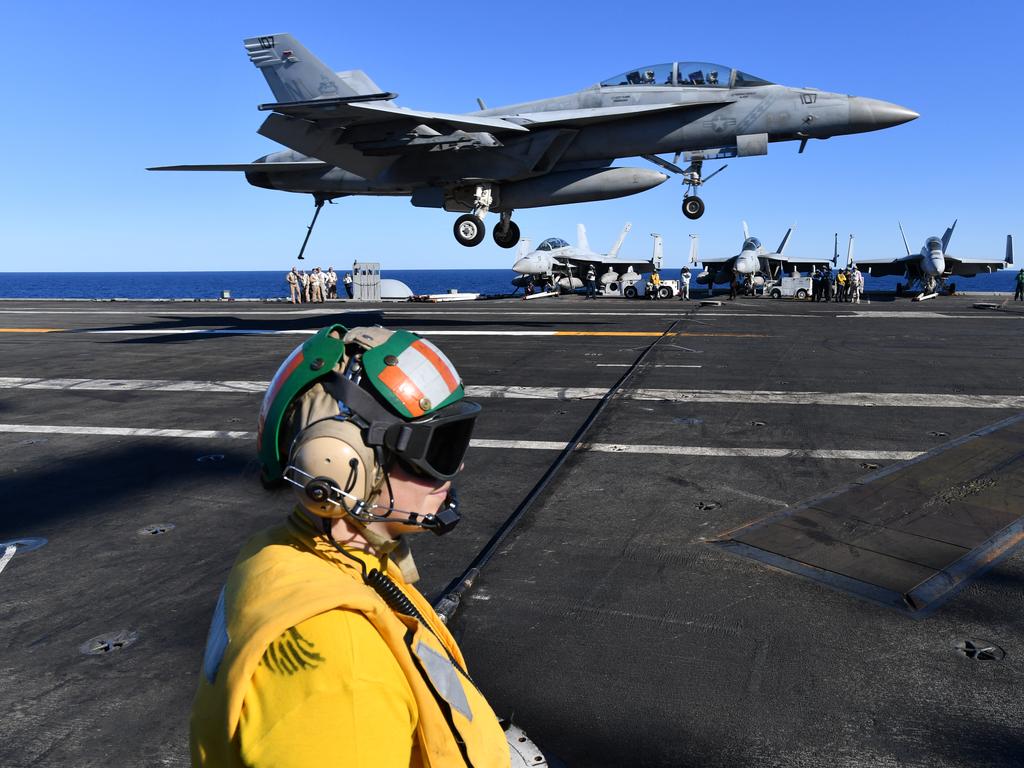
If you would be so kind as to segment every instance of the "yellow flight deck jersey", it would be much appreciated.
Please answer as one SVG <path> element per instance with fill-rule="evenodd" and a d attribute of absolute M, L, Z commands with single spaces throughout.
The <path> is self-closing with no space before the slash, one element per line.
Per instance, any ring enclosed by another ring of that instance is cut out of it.
<path fill-rule="evenodd" d="M 337 552 L 328 540 L 296 511 L 286 524 L 258 534 L 243 547 L 221 595 L 212 621 L 191 720 L 191 753 L 194 766 L 304 767 L 333 765 L 362 768 L 473 766 L 477 768 L 508 768 L 510 757 L 505 735 L 489 705 L 463 671 L 466 666 L 456 643 L 424 597 L 402 579 L 399 569 L 389 563 L 387 573 L 425 618 L 427 625 L 393 611 L 373 589 L 363 583 L 358 565 Z M 381 566 L 378 558 L 347 549 L 370 569 Z"/>

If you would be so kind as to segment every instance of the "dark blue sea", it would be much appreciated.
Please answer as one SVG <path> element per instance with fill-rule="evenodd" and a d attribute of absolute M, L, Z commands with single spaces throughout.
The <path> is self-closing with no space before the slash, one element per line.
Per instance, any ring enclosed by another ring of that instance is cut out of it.
<path fill-rule="evenodd" d="M 263 299 L 286 298 L 288 294 L 284 271 L 232 271 L 228 272 L 123 272 L 37 273 L 0 273 L 0 298 L 117 299 L 217 299 L 227 290 L 233 299 Z M 463 270 L 384 270 L 381 276 L 402 281 L 416 294 L 444 293 L 451 289 L 488 295 L 508 294 L 514 290 L 511 281 L 516 274 L 510 270 L 467 269 Z M 1013 292 L 1015 269 L 970 278 L 954 278 L 958 291 Z M 876 278 L 865 275 L 867 291 L 893 291 L 898 280 L 894 277 Z M 671 268 L 662 271 L 668 277 L 676 277 Z"/>

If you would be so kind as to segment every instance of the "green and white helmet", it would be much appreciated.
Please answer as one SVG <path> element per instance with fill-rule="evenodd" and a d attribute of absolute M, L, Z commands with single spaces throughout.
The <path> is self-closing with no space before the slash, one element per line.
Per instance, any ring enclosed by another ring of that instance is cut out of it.
<path fill-rule="evenodd" d="M 443 479 L 452 478 L 460 468 L 480 406 L 465 400 L 462 381 L 450 360 L 434 344 L 412 332 L 374 327 L 346 328 L 340 324 L 323 328 L 288 355 L 274 376 L 263 399 L 258 422 L 257 445 L 264 481 L 274 483 L 283 477 L 293 439 L 311 424 L 328 419 L 353 422 L 360 428 L 363 442 L 379 456 L 393 455 L 417 472 Z"/>

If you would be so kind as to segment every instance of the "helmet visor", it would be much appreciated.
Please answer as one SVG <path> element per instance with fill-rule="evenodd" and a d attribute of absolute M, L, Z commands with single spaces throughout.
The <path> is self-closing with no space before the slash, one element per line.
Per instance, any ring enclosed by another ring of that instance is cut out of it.
<path fill-rule="evenodd" d="M 453 478 L 461 468 L 470 441 L 476 418 L 481 409 L 478 403 L 462 400 L 437 411 L 428 421 L 395 423 L 387 429 L 384 439 L 384 446 L 402 461 L 419 471 L 432 477 L 445 480 Z"/>

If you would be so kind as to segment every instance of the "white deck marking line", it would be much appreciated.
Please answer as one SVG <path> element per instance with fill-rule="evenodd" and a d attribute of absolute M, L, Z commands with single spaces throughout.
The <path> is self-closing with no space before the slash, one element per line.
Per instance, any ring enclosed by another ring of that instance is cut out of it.
<path fill-rule="evenodd" d="M 255 433 L 243 431 L 195 430 L 142 428 L 92 427 L 40 425 L 0 424 L 0 432 L 5 433 L 88 435 L 127 437 L 159 437 L 205 439 L 247 439 L 255 437 Z"/>
<path fill-rule="evenodd" d="M 906 407 L 1024 409 L 1024 395 L 921 393 L 889 393 L 720 390 L 642 388 L 622 391 L 618 396 L 624 400 L 695 403 L 755 403 L 762 405 L 841 405 L 865 407 Z M 270 382 L 230 380 L 219 381 L 124 379 L 53 379 L 18 377 L 0 377 L 0 389 L 107 391 L 201 392 L 208 393 L 262 394 Z M 597 387 L 540 387 L 497 385 L 467 385 L 466 396 L 480 398 L 563 400 L 593 400 L 602 398 L 608 389 Z"/>
<path fill-rule="evenodd" d="M 880 460 L 907 460 L 919 456 L 922 452 L 916 451 L 839 450 L 768 448 L 729 448 L 725 447 L 613 444 L 583 442 L 577 450 L 595 452 L 739 458 L 740 457 L 767 458 L 873 459 Z M 566 443 L 550 441 L 528 441 L 472 439 L 471 447 L 540 450 L 562 450 Z"/>
<path fill-rule="evenodd" d="M 622 391 L 618 396 L 628 400 L 697 403 L 755 403 L 759 405 L 840 405 L 870 407 L 925 407 L 948 408 L 1024 409 L 1024 395 L 963 395 L 939 393 L 917 393 L 811 392 L 725 390 L 656 389 L 642 388 Z M 466 394 L 471 397 L 577 400 L 590 400 L 602 398 L 607 390 L 602 388 L 523 387 L 494 385 L 471 385 L 466 387 Z"/>
<path fill-rule="evenodd" d="M 833 450 L 790 448 L 740 448 L 689 446 L 615 444 L 603 443 L 581 443 L 577 450 L 585 452 L 617 453 L 736 458 L 742 457 L 767 458 L 873 459 L 878 460 L 905 460 L 917 457 L 921 451 Z M 192 430 L 174 429 L 98 427 L 41 425 L 0 424 L 0 433 L 56 434 L 97 436 L 244 440 L 255 440 L 255 433 L 247 431 Z M 563 450 L 567 443 L 559 441 L 540 441 L 473 439 L 470 444 L 474 448 L 493 449 Z"/>
<path fill-rule="evenodd" d="M 312 335 L 320 329 L 292 329 L 286 330 L 264 329 L 154 329 L 150 330 L 136 329 L 124 329 L 122 330 L 73 330 L 69 333 L 101 334 L 106 335 L 142 335 L 146 336 L 167 335 L 251 335 L 255 336 L 276 335 Z M 431 330 L 423 329 L 416 332 L 423 336 L 557 336 L 560 332 L 556 330 L 544 331 L 463 330 Z"/>
<path fill-rule="evenodd" d="M 1 574 L 15 554 L 17 549 L 16 544 L 8 544 L 5 548 L 3 555 L 0 558 L 0 572 Z"/>
<path fill-rule="evenodd" d="M 651 365 L 645 364 L 644 367 L 665 368 L 702 368 L 702 365 L 667 364 L 657 364 Z M 595 367 L 629 367 L 633 364 L 599 364 Z"/>

